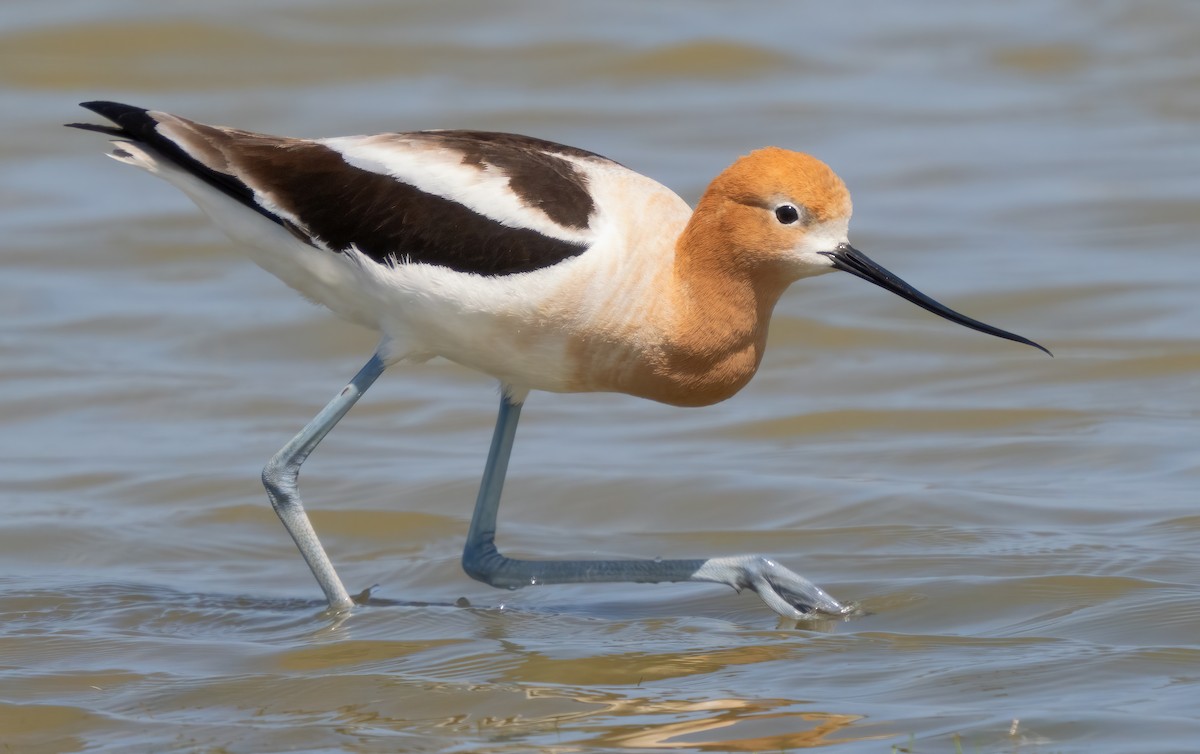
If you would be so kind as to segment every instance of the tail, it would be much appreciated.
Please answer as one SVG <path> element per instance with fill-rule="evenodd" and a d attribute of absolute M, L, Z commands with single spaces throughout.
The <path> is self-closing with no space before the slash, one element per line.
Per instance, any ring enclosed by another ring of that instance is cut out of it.
<path fill-rule="evenodd" d="M 86 123 L 69 123 L 65 126 L 97 132 L 120 138 L 142 141 L 153 141 L 156 122 L 146 109 L 114 102 L 102 101 L 82 102 L 80 106 L 92 111 L 115 123 L 117 127 Z"/>
<path fill-rule="evenodd" d="M 116 137 L 110 157 L 170 179 L 168 172 L 179 171 L 193 176 L 274 222 L 287 227 L 285 220 L 259 204 L 251 187 L 234 172 L 221 150 L 222 143 L 229 139 L 229 130 L 204 125 L 165 113 L 109 101 L 81 102 L 81 106 L 111 121 L 115 126 L 86 123 L 69 123 L 65 126 Z M 256 136 L 242 131 L 247 136 Z"/>

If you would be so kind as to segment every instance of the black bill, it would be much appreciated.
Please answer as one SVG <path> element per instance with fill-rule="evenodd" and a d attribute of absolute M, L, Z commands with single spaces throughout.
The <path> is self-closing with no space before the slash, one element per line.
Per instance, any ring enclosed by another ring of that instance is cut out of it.
<path fill-rule="evenodd" d="M 1031 346 L 1051 355 L 1049 350 L 1035 342 L 1010 332 L 986 324 L 956 312 L 923 294 L 889 271 L 876 263 L 864 254 L 848 244 L 841 244 L 834 252 L 821 252 L 831 259 L 836 269 L 848 272 L 883 288 L 925 309 L 946 319 L 972 329 L 995 336 Z"/>

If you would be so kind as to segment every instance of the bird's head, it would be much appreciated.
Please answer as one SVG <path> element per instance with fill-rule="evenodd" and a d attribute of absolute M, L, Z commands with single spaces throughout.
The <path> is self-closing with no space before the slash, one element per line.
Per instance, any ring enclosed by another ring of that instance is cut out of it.
<path fill-rule="evenodd" d="M 729 274 L 772 278 L 785 285 L 799 279 L 839 269 L 885 289 L 929 311 L 968 328 L 1049 351 L 1031 340 L 967 317 L 926 296 L 852 246 L 847 237 L 852 208 L 851 197 L 843 181 L 825 163 L 809 155 L 770 146 L 741 157 L 715 179 L 701 198 L 689 229 L 693 242 L 710 250 L 710 259 L 719 259 Z"/>

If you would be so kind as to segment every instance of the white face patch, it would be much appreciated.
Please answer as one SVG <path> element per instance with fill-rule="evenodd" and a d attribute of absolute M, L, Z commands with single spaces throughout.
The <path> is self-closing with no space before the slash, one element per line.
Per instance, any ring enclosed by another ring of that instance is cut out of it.
<path fill-rule="evenodd" d="M 792 251 L 792 257 L 801 278 L 834 270 L 832 261 L 826 254 L 836 250 L 840 245 L 848 243 L 848 217 L 813 225 L 802 236 Z"/>

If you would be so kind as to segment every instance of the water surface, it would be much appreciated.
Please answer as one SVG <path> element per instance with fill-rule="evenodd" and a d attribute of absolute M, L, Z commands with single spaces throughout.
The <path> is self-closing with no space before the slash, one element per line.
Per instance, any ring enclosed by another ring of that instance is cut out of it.
<path fill-rule="evenodd" d="M 1200 749 L 1200 464 L 1197 457 L 1200 192 L 1200 9 L 1189 1 L 841 4 L 377 3 L 37 3 L 13 0 L 0 7 L 0 106 L 8 116 L 0 148 L 0 311 L 6 323 L 0 343 L 0 745 L 13 752 L 777 751 L 819 747 L 841 752 L 1182 752 Z M 377 583 L 380 602 L 339 621 L 322 614 L 318 590 L 268 506 L 257 478 L 263 462 L 367 360 L 374 337 L 308 304 L 251 264 L 171 188 L 103 158 L 102 140 L 57 125 L 87 117 L 76 101 L 109 98 L 251 129 L 308 136 L 439 127 L 515 130 L 596 150 L 665 182 L 690 201 L 735 156 L 767 143 L 810 151 L 834 165 L 855 194 L 854 244 L 945 303 L 1048 345 L 1056 358 L 954 327 L 847 275 L 801 282 L 780 303 L 762 372 L 740 396 L 713 408 L 685 411 L 609 395 L 530 397 L 501 514 L 501 546 L 522 556 L 678 557 L 762 551 L 869 612 L 848 622 L 781 622 L 754 597 L 707 585 L 557 586 L 502 593 L 467 579 L 457 563 L 496 408 L 490 381 L 443 362 L 387 374 L 305 466 L 303 487 L 315 524 L 352 592 Z"/>

